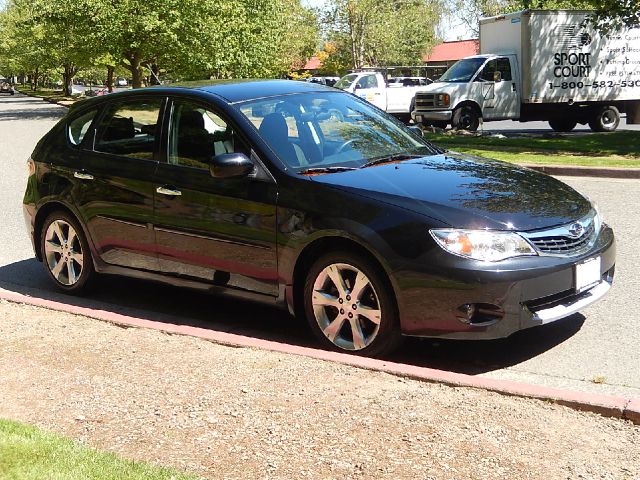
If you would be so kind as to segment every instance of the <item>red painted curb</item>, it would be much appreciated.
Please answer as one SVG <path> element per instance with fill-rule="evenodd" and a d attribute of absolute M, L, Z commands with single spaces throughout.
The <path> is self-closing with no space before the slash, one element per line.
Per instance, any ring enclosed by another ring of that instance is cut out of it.
<path fill-rule="evenodd" d="M 260 349 L 289 354 L 299 355 L 321 360 L 329 361 L 364 369 L 378 371 L 426 382 L 441 383 L 449 386 L 478 388 L 506 395 L 538 399 L 570 407 L 578 410 L 598 413 L 604 416 L 626 419 L 640 425 L 640 399 L 628 398 L 557 389 L 505 380 L 484 378 L 446 371 L 327 351 L 287 344 L 229 333 L 209 330 L 202 328 L 148 320 L 102 310 L 98 310 L 29 296 L 6 290 L 0 288 L 0 299 L 16 303 L 23 303 L 69 313 L 82 315 L 120 325 L 158 330 L 169 333 L 198 337 L 221 344 Z"/>

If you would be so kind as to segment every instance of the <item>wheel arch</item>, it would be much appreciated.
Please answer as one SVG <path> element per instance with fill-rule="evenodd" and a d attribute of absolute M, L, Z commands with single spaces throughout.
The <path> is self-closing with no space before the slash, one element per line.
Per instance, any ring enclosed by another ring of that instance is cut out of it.
<path fill-rule="evenodd" d="M 362 255 L 370 261 L 382 273 L 388 288 L 393 292 L 394 306 L 398 314 L 398 289 L 388 267 L 381 256 L 372 248 L 365 244 L 350 237 L 334 234 L 332 235 L 325 235 L 315 239 L 306 245 L 300 252 L 297 257 L 291 278 L 291 283 L 287 300 L 289 311 L 298 318 L 304 318 L 304 307 L 303 303 L 304 283 L 307 272 L 312 265 L 322 254 L 332 251 L 351 251 Z"/>
<path fill-rule="evenodd" d="M 456 105 L 452 110 L 452 112 L 454 112 L 458 109 L 467 106 L 469 106 L 475 110 L 478 115 L 478 116 L 481 120 L 483 117 L 482 110 L 480 106 L 476 101 L 468 99 L 466 99 L 456 104 Z"/>

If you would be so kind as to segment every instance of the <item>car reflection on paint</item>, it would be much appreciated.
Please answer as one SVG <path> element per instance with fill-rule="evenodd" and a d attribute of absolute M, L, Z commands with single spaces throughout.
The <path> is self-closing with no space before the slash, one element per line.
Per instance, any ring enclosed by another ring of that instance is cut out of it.
<path fill-rule="evenodd" d="M 374 107 L 352 95 L 312 83 L 280 81 L 246 81 L 195 87 L 162 87 L 124 92 L 80 102 L 39 142 L 30 159 L 24 212 L 36 255 L 57 287 L 69 293 L 81 292 L 97 273 L 129 275 L 195 288 L 224 290 L 230 294 L 275 302 L 307 322 L 324 347 L 377 357 L 397 348 L 403 335 L 466 339 L 493 339 L 569 316 L 601 298 L 611 286 L 615 268 L 615 241 L 612 229 L 603 222 L 596 205 L 560 181 L 534 171 L 495 161 L 445 152 Z"/>

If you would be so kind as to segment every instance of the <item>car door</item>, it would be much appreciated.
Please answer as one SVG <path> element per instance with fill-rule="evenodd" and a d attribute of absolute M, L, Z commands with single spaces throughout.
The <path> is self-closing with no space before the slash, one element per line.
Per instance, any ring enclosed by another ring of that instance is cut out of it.
<path fill-rule="evenodd" d="M 519 119 L 520 104 L 516 81 L 509 57 L 498 57 L 500 58 L 489 60 L 475 80 L 482 83 L 483 111 L 483 116 L 487 119 L 497 120 L 498 119 Z"/>
<path fill-rule="evenodd" d="M 209 161 L 215 155 L 238 152 L 251 156 L 250 148 L 235 128 L 214 107 L 189 100 L 174 99 L 166 115 L 169 126 L 166 136 L 167 149 L 165 162 L 160 163 L 154 177 L 154 187 L 156 191 L 155 216 L 155 229 L 160 268 L 165 273 L 204 280 L 217 284 L 277 296 L 278 290 L 276 243 L 276 206 L 277 190 L 274 182 L 256 179 L 252 176 L 237 178 L 213 178 L 209 171 Z"/>
<path fill-rule="evenodd" d="M 73 193 L 74 201 L 100 258 L 108 264 L 150 270 L 158 270 L 153 227 L 154 188 L 152 180 L 157 164 L 158 137 L 161 130 L 158 123 L 164 100 L 162 97 L 145 97 L 106 103 L 87 141 L 82 143 L 81 148 L 76 151 L 68 172 L 74 183 Z M 70 137 L 74 136 L 74 127 L 70 129 Z"/>
<path fill-rule="evenodd" d="M 385 110 L 387 106 L 386 93 L 386 87 L 375 73 L 363 75 L 357 80 L 354 91 L 357 96 L 366 100 L 381 109 Z"/>

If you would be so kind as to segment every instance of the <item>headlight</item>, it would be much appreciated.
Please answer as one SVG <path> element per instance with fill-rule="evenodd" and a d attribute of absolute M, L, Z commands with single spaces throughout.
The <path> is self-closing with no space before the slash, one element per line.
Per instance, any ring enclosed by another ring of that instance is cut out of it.
<path fill-rule="evenodd" d="M 492 262 L 498 261 L 513 257 L 531 255 L 537 255 L 534 249 L 526 240 L 516 233 L 510 232 L 479 230 L 437 229 L 433 229 L 429 231 L 440 247 L 451 253 L 481 261 Z"/>
<path fill-rule="evenodd" d="M 436 98 L 436 106 L 439 106 L 446 107 L 449 105 L 450 99 L 449 95 L 447 94 L 438 94 Z"/>

